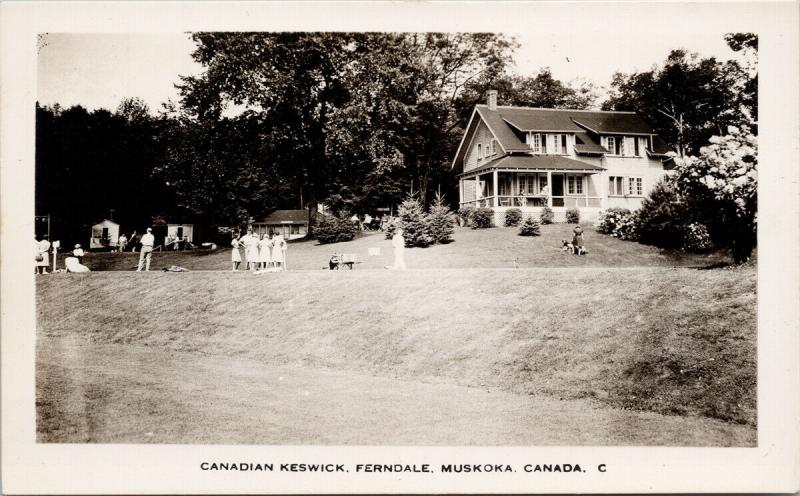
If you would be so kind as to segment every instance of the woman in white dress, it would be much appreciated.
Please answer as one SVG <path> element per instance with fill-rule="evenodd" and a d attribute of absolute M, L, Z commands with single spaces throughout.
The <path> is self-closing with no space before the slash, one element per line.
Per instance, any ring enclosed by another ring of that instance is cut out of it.
<path fill-rule="evenodd" d="M 259 258 L 259 264 L 258 266 L 259 270 L 266 270 L 271 258 L 271 242 L 269 238 L 268 234 L 262 234 L 258 244 Z"/>
<path fill-rule="evenodd" d="M 247 270 L 253 270 L 257 269 L 259 257 L 258 250 L 258 237 L 251 232 L 253 231 L 248 231 L 248 232 L 243 239 L 247 262 Z"/>
<path fill-rule="evenodd" d="M 37 270 L 38 271 L 43 274 L 47 274 L 47 268 L 49 265 L 49 252 L 51 245 L 46 235 L 42 240 L 38 242 Z"/>
<path fill-rule="evenodd" d="M 239 250 L 241 243 L 240 239 L 238 235 L 234 235 L 234 236 L 231 242 L 232 250 L 232 271 L 237 271 L 239 266 L 242 261 L 241 255 Z"/>
<path fill-rule="evenodd" d="M 272 243 L 272 261 L 276 269 L 284 270 L 285 256 L 284 258 L 285 252 L 286 243 L 282 235 L 279 233 L 274 236 Z"/>

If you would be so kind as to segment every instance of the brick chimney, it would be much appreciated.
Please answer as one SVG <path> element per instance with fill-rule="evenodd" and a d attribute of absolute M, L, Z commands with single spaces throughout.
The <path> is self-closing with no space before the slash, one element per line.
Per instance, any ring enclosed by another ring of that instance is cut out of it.
<path fill-rule="evenodd" d="M 495 90 L 488 90 L 487 93 L 487 101 L 488 109 L 493 111 L 497 110 L 497 91 Z"/>

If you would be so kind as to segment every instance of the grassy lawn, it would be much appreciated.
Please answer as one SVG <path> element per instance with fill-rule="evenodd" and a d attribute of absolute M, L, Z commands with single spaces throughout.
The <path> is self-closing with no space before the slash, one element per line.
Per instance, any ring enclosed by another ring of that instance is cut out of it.
<path fill-rule="evenodd" d="M 407 261 L 409 269 L 458 268 L 609 267 L 632 267 L 705 266 L 722 264 L 729 261 L 727 253 L 720 251 L 709 254 L 694 254 L 664 250 L 618 239 L 598 233 L 590 226 L 585 226 L 584 238 L 589 254 L 581 257 L 571 256 L 560 250 L 562 239 L 571 239 L 573 225 L 554 224 L 543 226 L 541 237 L 520 237 L 516 228 L 495 228 L 480 230 L 457 228 L 452 243 L 408 250 Z M 318 270 L 326 266 L 332 253 L 351 253 L 357 256 L 356 270 L 381 268 L 392 263 L 391 241 L 384 239 L 383 233 L 364 233 L 353 241 L 320 246 L 316 241 L 290 242 L 287 256 L 289 270 Z M 159 270 L 170 265 L 179 265 L 191 270 L 231 270 L 231 251 L 228 247 L 212 251 L 208 250 L 154 253 L 151 269 Z M 93 270 L 133 270 L 138 262 L 139 253 L 88 253 L 83 262 Z M 380 256 L 368 256 L 368 249 L 380 248 Z M 62 255 L 58 266 L 64 267 Z"/>
<path fill-rule="evenodd" d="M 755 445 L 756 418 L 756 268 L 704 270 L 661 267 L 667 265 L 701 265 L 715 258 L 680 257 L 589 232 L 585 235 L 589 257 L 563 255 L 554 241 L 566 234 L 567 226 L 547 226 L 548 235 L 533 239 L 517 237 L 513 230 L 459 231 L 453 244 L 411 252 L 410 267 L 444 267 L 425 271 L 289 272 L 259 276 L 221 272 L 155 273 L 145 274 L 104 272 L 37 277 L 39 440 L 70 442 L 117 439 L 144 442 L 149 431 L 155 442 L 182 442 L 188 428 L 218 419 L 251 417 L 273 425 L 279 434 L 258 439 L 309 439 L 327 442 L 457 443 L 470 439 L 381 432 L 359 439 L 366 410 L 337 404 L 348 401 L 347 391 L 386 390 L 374 403 L 352 403 L 362 408 L 394 408 L 394 422 L 415 404 L 409 397 L 429 398 L 432 412 L 464 411 L 465 418 L 486 416 L 490 412 L 465 406 L 477 401 L 470 391 L 489 391 L 500 418 L 520 418 L 519 411 L 539 412 L 520 421 L 519 428 L 560 410 L 563 425 L 554 444 L 619 444 Z M 277 388 L 274 398 L 285 397 L 284 407 L 246 395 L 247 388 L 230 385 L 236 396 L 222 395 L 224 380 L 257 365 L 262 383 L 276 371 L 297 370 L 291 380 L 330 386 L 321 389 L 342 392 L 297 413 L 287 390 Z M 317 269 L 336 247 L 300 243 L 290 246 L 290 267 Z M 237 432 L 190 431 L 194 442 L 247 442 L 245 422 Z M 185 258 L 188 268 L 226 269 L 229 251 Z M 336 422 L 319 420 L 329 412 L 349 421 L 350 429 L 331 438 L 324 435 Z M 514 256 L 522 267 L 580 266 L 585 268 L 450 270 L 463 267 L 507 267 Z M 388 243 L 370 234 L 344 246 L 354 251 Z M 301 413 L 320 422 L 315 434 L 291 423 Z M 475 433 L 475 443 L 503 443 L 507 436 Z M 58 430 L 74 411 L 85 425 Z M 386 260 L 367 259 L 364 268 L 380 267 Z M 438 397 L 452 398 L 453 403 L 435 404 Z M 227 372 L 209 375 L 209 367 Z M 518 243 L 515 256 L 507 246 Z"/>

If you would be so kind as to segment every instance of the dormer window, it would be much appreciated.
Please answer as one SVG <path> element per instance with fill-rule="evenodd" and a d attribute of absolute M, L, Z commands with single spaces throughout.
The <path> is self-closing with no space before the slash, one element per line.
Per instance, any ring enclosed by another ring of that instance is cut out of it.
<path fill-rule="evenodd" d="M 482 152 L 483 152 L 481 143 L 478 143 L 477 146 L 477 158 L 479 161 L 482 160 L 483 156 Z"/>
<path fill-rule="evenodd" d="M 607 141 L 606 147 L 610 154 L 616 155 L 616 141 L 614 137 L 606 137 L 606 141 Z"/>
<path fill-rule="evenodd" d="M 541 134 L 533 134 L 529 136 L 529 143 L 534 153 L 542 153 L 542 149 Z"/>

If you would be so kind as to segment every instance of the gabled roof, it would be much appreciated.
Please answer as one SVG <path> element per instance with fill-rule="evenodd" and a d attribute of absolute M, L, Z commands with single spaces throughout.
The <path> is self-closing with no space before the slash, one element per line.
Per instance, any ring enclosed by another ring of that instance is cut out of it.
<path fill-rule="evenodd" d="M 515 133 L 510 129 L 500 114 L 496 111 L 490 111 L 486 105 L 477 105 L 476 110 L 500 144 L 503 149 L 507 152 L 522 151 L 529 151 L 530 147 L 519 139 Z"/>
<path fill-rule="evenodd" d="M 604 168 L 593 164 L 558 155 L 506 155 L 463 173 L 463 175 L 471 175 L 495 169 L 555 170 L 564 171 L 584 171 L 599 172 L 605 169 Z"/>
<path fill-rule="evenodd" d="M 286 223 L 303 224 L 308 223 L 308 211 L 304 209 L 296 209 L 294 210 L 277 210 L 261 221 L 256 223 L 263 224 L 277 224 Z"/>
<path fill-rule="evenodd" d="M 472 137 L 481 121 L 485 123 L 499 143 L 504 153 L 527 152 L 531 149 L 520 137 L 529 132 L 554 132 L 575 133 L 579 138 L 575 148 L 578 153 L 593 154 L 608 153 L 595 139 L 600 134 L 651 135 L 660 143 L 650 152 L 655 155 L 666 152 L 666 146 L 657 136 L 654 130 L 635 112 L 532 108 L 532 107 L 501 106 L 491 111 L 487 105 L 476 105 L 474 111 L 453 161 L 453 166 L 462 163 Z"/>

